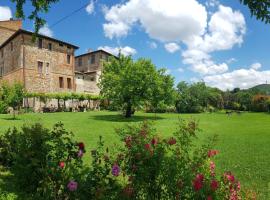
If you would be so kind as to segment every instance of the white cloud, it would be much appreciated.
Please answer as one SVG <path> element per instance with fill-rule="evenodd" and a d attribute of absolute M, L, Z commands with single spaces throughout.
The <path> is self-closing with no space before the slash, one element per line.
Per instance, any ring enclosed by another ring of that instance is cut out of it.
<path fill-rule="evenodd" d="M 0 6 L 0 21 L 9 20 L 11 17 L 12 19 L 12 13 L 10 8 L 8 7 L 4 7 Z"/>
<path fill-rule="evenodd" d="M 133 55 L 137 53 L 138 52 L 134 49 L 128 46 L 122 47 L 114 47 L 106 46 L 102 46 L 97 49 L 101 49 L 110 53 L 116 56 L 120 55 L 119 54 L 119 52 L 120 50 L 122 55 L 123 54 L 125 56 Z"/>
<path fill-rule="evenodd" d="M 220 3 L 218 0 L 209 0 L 207 1 L 206 1 L 205 5 L 208 7 L 215 7 L 221 4 Z"/>
<path fill-rule="evenodd" d="M 91 0 L 86 8 L 86 11 L 89 15 L 93 13 L 95 8 L 94 2 L 95 1 Z"/>
<path fill-rule="evenodd" d="M 251 65 L 250 68 L 251 69 L 257 70 L 261 68 L 262 67 L 261 63 L 255 63 Z"/>
<path fill-rule="evenodd" d="M 210 53 L 217 51 L 226 50 L 232 49 L 235 45 L 241 45 L 246 31 L 246 26 L 244 16 L 238 11 L 234 11 L 229 7 L 227 7 L 220 5 L 218 9 L 211 17 L 208 24 L 207 31 L 203 36 L 196 36 L 190 40 L 184 42 L 187 46 L 187 50 L 182 53 L 183 59 L 183 63 L 191 65 L 191 69 L 195 72 L 197 72 L 204 75 L 209 74 L 214 74 L 223 73 L 228 70 L 228 65 L 224 62 L 219 64 L 215 63 L 211 57 Z"/>
<path fill-rule="evenodd" d="M 158 40 L 162 42 L 181 43 L 185 44 L 186 50 L 182 52 L 183 63 L 188 64 L 193 71 L 202 75 L 222 73 L 226 72 L 229 68 L 226 62 L 217 63 L 212 59 L 211 54 L 213 52 L 232 49 L 236 45 L 240 46 L 243 42 L 243 38 L 246 32 L 246 24 L 243 14 L 239 11 L 232 10 L 232 8 L 221 5 L 218 1 L 212 0 L 208 1 L 209 6 L 218 6 L 217 10 L 211 15 L 209 21 L 205 5 L 200 4 L 198 0 L 170 0 L 166 1 L 162 0 L 128 0 L 123 3 L 118 4 L 110 8 L 104 9 L 105 18 L 107 22 L 103 26 L 106 38 L 118 38 L 127 36 L 135 25 L 140 25 L 144 31 L 148 34 L 150 38 Z"/>
<path fill-rule="evenodd" d="M 241 69 L 235 70 L 231 72 L 225 73 L 224 74 L 208 76 L 204 77 L 204 80 L 207 85 L 214 87 L 216 87 L 222 90 L 227 90 L 227 89 L 231 90 L 235 88 L 247 89 L 259 84 L 261 84 L 267 82 L 265 81 L 270 82 L 270 70 L 263 71 L 259 71 L 255 69 L 249 68 L 251 69 Z"/>
<path fill-rule="evenodd" d="M 153 42 L 148 42 L 150 48 L 152 49 L 156 49 L 158 46 L 156 42 L 152 41 Z"/>
<path fill-rule="evenodd" d="M 40 27 L 39 33 L 46 36 L 51 37 L 53 37 L 53 32 L 46 23 L 41 29 Z"/>
<path fill-rule="evenodd" d="M 195 0 L 171 0 L 167 1 L 161 0 L 129 0 L 122 4 L 118 4 L 110 8 L 105 10 L 105 18 L 107 22 L 103 25 L 105 36 L 111 38 L 117 38 L 126 36 L 131 30 L 136 23 L 140 24 L 141 26 L 150 37 L 165 42 L 186 40 L 195 35 L 200 35 L 204 33 L 207 22 L 207 13 L 204 6 Z"/>
<path fill-rule="evenodd" d="M 179 50 L 180 50 L 180 46 L 176 43 L 166 43 L 164 46 L 166 50 L 170 53 L 174 53 Z"/>

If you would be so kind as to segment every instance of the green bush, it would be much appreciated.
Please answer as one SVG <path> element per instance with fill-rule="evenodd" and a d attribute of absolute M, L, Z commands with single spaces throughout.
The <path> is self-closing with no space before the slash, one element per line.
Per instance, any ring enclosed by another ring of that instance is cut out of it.
<path fill-rule="evenodd" d="M 7 112 L 8 106 L 5 102 L 0 100 L 0 114 L 6 114 Z"/>
<path fill-rule="evenodd" d="M 84 152 L 84 145 L 78 146 L 78 143 L 72 140 L 73 134 L 68 132 L 63 128 L 63 124 L 57 123 L 51 131 L 38 124 L 30 126 L 23 126 L 21 132 L 15 128 L 11 130 L 7 131 L 5 135 L 0 138 L 0 145 L 1 155 L 7 155 L 1 158 L 1 163 L 10 167 L 10 169 L 16 178 L 16 182 L 15 184 L 20 190 L 29 193 L 34 199 L 66 199 L 70 196 L 70 192 L 67 186 L 71 180 L 75 180 L 79 178 L 79 173 L 82 168 L 82 162 L 81 157 Z"/>

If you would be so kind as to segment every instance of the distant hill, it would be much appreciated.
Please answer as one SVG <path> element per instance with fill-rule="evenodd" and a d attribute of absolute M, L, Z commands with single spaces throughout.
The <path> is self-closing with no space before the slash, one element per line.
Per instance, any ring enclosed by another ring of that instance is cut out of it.
<path fill-rule="evenodd" d="M 263 93 L 265 93 L 269 95 L 270 95 L 270 84 L 261 84 L 256 86 L 255 86 L 249 89 L 250 90 L 255 90 L 259 91 Z"/>

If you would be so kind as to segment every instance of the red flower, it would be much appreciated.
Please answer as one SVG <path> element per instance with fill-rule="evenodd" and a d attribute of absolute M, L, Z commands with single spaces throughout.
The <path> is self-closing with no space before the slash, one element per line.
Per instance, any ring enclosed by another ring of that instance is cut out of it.
<path fill-rule="evenodd" d="M 216 180 L 212 180 L 211 183 L 211 188 L 214 192 L 215 191 L 217 190 L 219 185 L 217 181 Z"/>
<path fill-rule="evenodd" d="M 151 142 L 153 146 L 156 146 L 158 143 L 158 139 L 157 138 L 153 138 Z"/>
<path fill-rule="evenodd" d="M 83 142 L 79 142 L 81 143 L 78 143 L 78 146 L 80 150 L 84 150 L 85 148 L 85 146 Z"/>
<path fill-rule="evenodd" d="M 193 181 L 193 186 L 195 191 L 199 191 L 201 188 L 202 190 L 204 178 L 203 174 L 197 174 L 195 179 Z"/>
<path fill-rule="evenodd" d="M 176 144 L 176 139 L 172 137 L 172 138 L 169 139 L 168 143 L 169 145 L 173 145 Z"/>
<path fill-rule="evenodd" d="M 214 156 L 218 154 L 220 152 L 217 150 L 209 150 L 208 152 L 208 156 L 209 158 Z"/>
<path fill-rule="evenodd" d="M 193 186 L 195 191 L 199 191 L 201 188 L 202 190 L 203 184 L 200 180 L 196 179 L 193 181 Z"/>
<path fill-rule="evenodd" d="M 150 151 L 151 147 L 152 146 L 148 143 L 146 144 L 145 145 L 145 149 L 149 151 Z"/>
<path fill-rule="evenodd" d="M 65 166 L 65 162 L 61 161 L 60 163 L 59 161 L 59 167 L 63 169 Z"/>
<path fill-rule="evenodd" d="M 204 175 L 202 174 L 197 174 L 196 179 L 202 182 L 203 182 L 204 178 Z"/>

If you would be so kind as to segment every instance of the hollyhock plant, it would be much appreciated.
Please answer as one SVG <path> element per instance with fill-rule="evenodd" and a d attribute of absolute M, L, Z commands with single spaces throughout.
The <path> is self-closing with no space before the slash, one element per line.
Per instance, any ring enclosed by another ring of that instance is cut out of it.
<path fill-rule="evenodd" d="M 125 139 L 125 143 L 126 147 L 131 148 L 132 146 L 132 140 L 131 136 L 127 136 Z"/>
<path fill-rule="evenodd" d="M 202 189 L 203 186 L 204 176 L 203 174 L 197 174 L 195 179 L 193 181 L 193 186 L 195 191 L 200 191 L 198 190 Z"/>
<path fill-rule="evenodd" d="M 73 181 L 71 181 L 68 183 L 67 188 L 70 190 L 68 191 L 72 191 L 72 192 L 77 190 L 78 184 L 78 183 L 72 180 Z"/>
<path fill-rule="evenodd" d="M 158 139 L 157 138 L 153 138 L 151 141 L 151 143 L 154 147 L 155 146 L 158 144 Z"/>
<path fill-rule="evenodd" d="M 151 145 L 148 143 L 146 144 L 145 145 L 145 149 L 149 151 L 151 149 Z"/>

